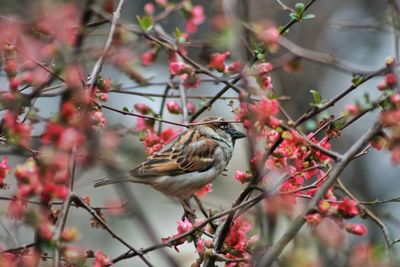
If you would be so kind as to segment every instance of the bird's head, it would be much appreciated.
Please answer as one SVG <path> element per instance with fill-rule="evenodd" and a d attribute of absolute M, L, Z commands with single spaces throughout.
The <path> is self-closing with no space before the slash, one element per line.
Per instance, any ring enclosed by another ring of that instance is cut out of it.
<path fill-rule="evenodd" d="M 231 137 L 226 139 L 231 139 L 234 144 L 234 140 L 240 139 L 246 137 L 246 135 L 236 129 L 235 128 L 231 123 L 227 122 L 221 117 L 209 117 L 205 119 L 204 118 L 203 122 L 211 122 L 207 125 L 210 127 L 220 136 L 225 137 L 229 137 L 227 136 Z"/>

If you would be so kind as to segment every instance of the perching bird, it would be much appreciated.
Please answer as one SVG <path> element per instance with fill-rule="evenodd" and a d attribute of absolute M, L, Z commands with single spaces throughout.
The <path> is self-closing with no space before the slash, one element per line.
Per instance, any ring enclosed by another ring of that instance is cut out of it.
<path fill-rule="evenodd" d="M 223 172 L 231 159 L 236 139 L 245 138 L 246 135 L 236 129 L 229 123 L 220 118 L 206 118 L 204 122 L 210 121 L 210 123 L 192 126 L 187 130 L 183 132 L 168 143 L 162 149 L 151 156 L 137 167 L 130 171 L 130 176 L 123 179 L 119 178 L 107 178 L 95 181 L 95 187 L 126 181 L 129 182 L 147 184 L 168 196 L 178 199 L 183 205 L 185 209 L 188 208 L 188 201 L 193 194 L 209 183 L 210 183 Z"/>

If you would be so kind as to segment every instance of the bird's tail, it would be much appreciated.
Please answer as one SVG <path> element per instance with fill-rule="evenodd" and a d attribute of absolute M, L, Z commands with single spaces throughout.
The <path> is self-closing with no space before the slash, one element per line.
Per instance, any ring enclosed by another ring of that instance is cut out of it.
<path fill-rule="evenodd" d="M 98 187 L 113 184 L 123 182 L 140 182 L 136 179 L 128 175 L 125 176 L 121 177 L 119 177 L 103 178 L 95 180 L 94 183 L 94 187 Z"/>

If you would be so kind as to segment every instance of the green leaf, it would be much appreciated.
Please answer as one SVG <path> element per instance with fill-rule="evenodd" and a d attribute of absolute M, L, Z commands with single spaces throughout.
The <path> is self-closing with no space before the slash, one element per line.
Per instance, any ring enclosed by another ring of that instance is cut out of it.
<path fill-rule="evenodd" d="M 364 80 L 364 78 L 362 76 L 356 75 L 354 76 L 353 77 L 352 82 L 353 86 L 359 86 Z"/>
<path fill-rule="evenodd" d="M 345 117 L 339 120 L 335 121 L 332 122 L 331 127 L 334 129 L 340 129 L 338 130 L 342 129 L 346 121 L 346 118 Z"/>
<path fill-rule="evenodd" d="M 295 5 L 295 9 L 296 13 L 297 13 L 299 14 L 304 12 L 305 6 L 303 3 L 296 3 Z"/>
<path fill-rule="evenodd" d="M 298 20 L 298 15 L 295 13 L 290 13 L 289 16 L 292 20 Z"/>
<path fill-rule="evenodd" d="M 127 112 L 129 112 L 129 110 L 125 105 L 122 109 L 122 111 Z"/>
<path fill-rule="evenodd" d="M 146 32 L 150 30 L 153 24 L 153 20 L 152 16 L 146 16 L 142 18 L 139 16 L 137 16 L 137 20 L 139 25 L 142 30 L 142 31 Z"/>
<path fill-rule="evenodd" d="M 308 131 L 315 131 L 313 130 L 317 129 L 318 126 L 315 120 L 310 120 L 306 121 L 305 125 L 305 129 Z"/>
<path fill-rule="evenodd" d="M 315 14 L 305 14 L 307 15 L 303 15 L 302 18 L 303 20 L 312 19 L 316 17 Z"/>
<path fill-rule="evenodd" d="M 312 94 L 314 101 L 313 105 L 314 104 L 320 104 L 321 102 L 321 96 L 319 92 L 315 90 L 310 90 L 311 95 Z"/>

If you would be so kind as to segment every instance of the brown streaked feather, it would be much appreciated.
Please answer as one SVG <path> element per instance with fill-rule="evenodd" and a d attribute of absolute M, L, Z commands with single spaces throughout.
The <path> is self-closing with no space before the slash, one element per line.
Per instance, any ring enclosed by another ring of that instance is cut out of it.
<path fill-rule="evenodd" d="M 168 144 L 164 148 L 137 167 L 130 172 L 131 175 L 137 177 L 149 177 L 169 175 L 177 175 L 192 172 L 204 172 L 211 168 L 214 164 L 214 160 L 213 155 L 219 144 L 214 140 L 206 137 L 195 128 L 190 129 Z"/>

